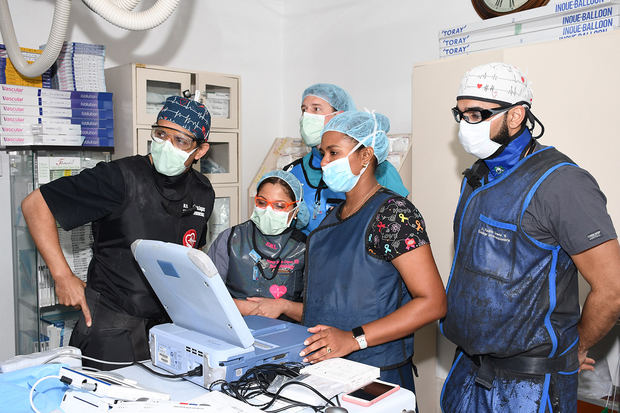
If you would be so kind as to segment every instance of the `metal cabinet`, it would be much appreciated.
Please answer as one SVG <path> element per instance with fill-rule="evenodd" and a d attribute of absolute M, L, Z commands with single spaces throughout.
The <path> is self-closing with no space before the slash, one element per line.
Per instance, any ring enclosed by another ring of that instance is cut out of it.
<path fill-rule="evenodd" d="M 197 85 L 196 90 L 200 91 L 203 97 L 203 101 L 211 113 L 213 128 L 235 129 L 239 129 L 239 78 L 223 75 L 201 72 L 197 76 Z"/>
<path fill-rule="evenodd" d="M 135 64 L 129 64 L 105 69 L 108 90 L 114 92 L 115 130 L 115 159 L 138 154 L 145 155 L 150 152 L 150 131 L 158 113 L 167 97 L 182 94 L 186 89 L 193 93 L 199 91 L 201 100 L 209 110 L 212 120 L 211 131 L 208 141 L 210 148 L 205 157 L 195 164 L 194 168 L 207 176 L 213 185 L 218 197 L 214 211 L 208 223 L 208 231 L 207 246 L 224 229 L 239 223 L 240 167 L 239 163 L 240 143 L 240 80 L 239 76 L 149 65 Z M 223 208 L 229 209 L 225 214 Z"/>

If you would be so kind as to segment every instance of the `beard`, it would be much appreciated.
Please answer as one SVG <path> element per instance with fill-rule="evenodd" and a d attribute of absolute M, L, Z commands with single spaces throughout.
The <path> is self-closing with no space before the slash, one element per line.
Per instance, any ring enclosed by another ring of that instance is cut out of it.
<path fill-rule="evenodd" d="M 509 144 L 512 140 L 512 138 L 509 133 L 509 130 L 507 124 L 507 118 L 505 115 L 501 126 L 495 137 L 492 138 L 493 141 L 501 145 L 505 146 Z"/>

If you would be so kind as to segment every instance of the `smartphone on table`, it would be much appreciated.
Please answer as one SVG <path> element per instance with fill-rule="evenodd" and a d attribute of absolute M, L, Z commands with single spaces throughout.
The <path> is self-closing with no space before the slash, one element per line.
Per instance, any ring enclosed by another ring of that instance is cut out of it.
<path fill-rule="evenodd" d="M 363 406 L 369 406 L 377 402 L 395 392 L 399 390 L 400 386 L 395 384 L 389 383 L 379 380 L 374 380 L 374 381 L 362 387 L 342 396 L 342 400 L 355 404 Z"/>

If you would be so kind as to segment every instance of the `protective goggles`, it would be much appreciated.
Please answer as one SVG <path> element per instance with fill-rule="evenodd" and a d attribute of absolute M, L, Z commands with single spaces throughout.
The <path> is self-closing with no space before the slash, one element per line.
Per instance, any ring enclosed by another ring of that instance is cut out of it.
<path fill-rule="evenodd" d="M 284 211 L 288 209 L 291 205 L 295 205 L 298 201 L 289 202 L 281 201 L 270 201 L 260 196 L 255 196 L 255 206 L 261 209 L 265 209 L 267 206 L 271 206 L 272 209 L 278 211 Z"/>
<path fill-rule="evenodd" d="M 152 125 L 151 136 L 152 139 L 157 142 L 162 142 L 166 140 L 170 140 L 173 145 L 179 149 L 186 151 L 192 148 L 193 143 L 196 139 L 189 135 L 175 129 L 161 126 L 156 124 Z"/>
<path fill-rule="evenodd" d="M 458 124 L 462 120 L 470 124 L 477 124 L 497 114 L 501 113 L 510 109 L 516 105 L 512 105 L 510 106 L 491 109 L 472 109 L 461 112 L 456 106 L 451 109 L 454 119 Z"/>

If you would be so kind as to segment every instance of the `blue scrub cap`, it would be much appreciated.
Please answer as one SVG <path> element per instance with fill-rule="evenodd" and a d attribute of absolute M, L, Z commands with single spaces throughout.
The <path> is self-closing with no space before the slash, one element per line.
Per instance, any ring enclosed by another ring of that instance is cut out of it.
<path fill-rule="evenodd" d="M 324 100 L 332 106 L 337 111 L 351 111 L 356 109 L 352 97 L 343 89 L 333 84 L 323 83 L 317 83 L 305 89 L 302 95 L 302 101 L 308 96 L 315 96 Z"/>
<path fill-rule="evenodd" d="M 174 123 L 191 132 L 199 144 L 206 141 L 209 135 L 211 122 L 211 116 L 206 107 L 199 102 L 180 96 L 169 96 L 166 100 L 163 107 L 157 116 L 157 120 L 163 119 Z"/>
<path fill-rule="evenodd" d="M 262 176 L 257 184 L 257 191 L 263 181 L 271 177 L 275 177 L 284 181 L 292 190 L 295 197 L 295 201 L 298 201 L 297 206 L 298 208 L 296 228 L 303 228 L 309 223 L 309 212 L 303 199 L 303 186 L 296 176 L 287 171 L 281 170 L 274 170 L 269 172 L 268 172 Z"/>
<path fill-rule="evenodd" d="M 356 140 L 366 147 L 373 147 L 378 163 L 381 163 L 386 160 L 389 152 L 389 142 L 387 136 L 390 126 L 389 119 L 384 115 L 374 112 L 348 111 L 332 118 L 323 129 L 323 134 L 329 131 L 335 131 L 343 133 Z"/>

